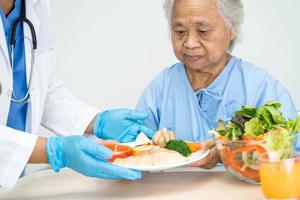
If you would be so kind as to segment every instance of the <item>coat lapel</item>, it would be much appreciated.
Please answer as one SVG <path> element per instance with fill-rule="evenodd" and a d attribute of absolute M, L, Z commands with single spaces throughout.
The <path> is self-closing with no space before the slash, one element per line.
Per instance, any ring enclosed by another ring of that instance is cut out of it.
<path fill-rule="evenodd" d="M 31 75 L 34 80 L 34 75 L 35 67 L 37 67 L 36 63 L 32 63 L 34 64 L 33 69 L 30 67 L 32 67 L 31 58 L 32 60 L 32 36 L 31 31 L 28 25 L 24 24 L 23 27 L 24 31 L 24 35 L 26 66 L 26 73 L 27 83 L 28 87 L 29 87 L 29 82 Z M 27 115 L 26 126 L 26 131 L 31 132 L 35 132 L 36 123 L 39 123 L 36 119 L 37 115 L 36 114 L 36 109 L 34 104 L 36 104 L 36 97 L 34 94 L 34 88 L 29 88 L 30 92 L 30 102 L 28 105 Z M 38 42 L 38 39 L 39 35 L 38 36 L 39 31 L 40 23 L 39 19 L 38 19 L 36 11 L 39 0 L 26 0 L 26 18 L 33 24 L 36 34 Z M 37 49 L 40 47 L 37 41 L 37 43 Z M 30 86 L 34 85 L 34 81 L 32 80 L 32 85 Z M 32 75 L 31 73 L 32 69 L 33 71 Z"/>
<path fill-rule="evenodd" d="M 0 99 L 0 124 L 2 125 L 6 125 L 10 104 L 10 99 L 6 97 L 8 93 L 8 89 L 12 87 L 12 76 L 10 64 L 8 54 L 8 50 L 6 42 L 5 34 L 1 18 L 0 20 L 0 81 L 2 92 L 1 90 Z"/>
<path fill-rule="evenodd" d="M 29 84 L 29 80 L 31 71 L 32 70 L 31 68 L 32 62 L 31 64 L 32 54 L 32 36 L 31 31 L 28 25 L 24 23 L 23 25 L 24 33 L 25 52 L 26 62 L 26 71 L 27 85 Z M 37 17 L 35 8 L 36 4 L 40 1 L 36 0 L 34 1 L 32 0 L 26 0 L 26 16 L 33 25 L 37 36 L 37 40 L 38 40 L 38 36 L 37 33 L 39 32 L 39 28 L 40 24 L 39 20 Z"/>
<path fill-rule="evenodd" d="M 1 19 L 0 22 L 0 47 L 2 52 L 5 58 L 5 60 L 7 64 L 7 66 L 5 67 L 10 68 L 10 64 L 9 60 L 8 51 L 5 35 L 4 29 L 3 27 L 3 23 Z"/>

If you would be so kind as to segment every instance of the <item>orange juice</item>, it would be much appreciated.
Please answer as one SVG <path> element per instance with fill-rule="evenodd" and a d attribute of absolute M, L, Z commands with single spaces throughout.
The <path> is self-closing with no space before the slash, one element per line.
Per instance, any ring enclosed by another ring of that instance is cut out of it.
<path fill-rule="evenodd" d="M 287 159 L 277 162 L 264 162 L 260 164 L 260 176 L 262 188 L 264 194 L 266 198 L 275 199 L 300 199 L 300 157 L 296 158 Z"/>

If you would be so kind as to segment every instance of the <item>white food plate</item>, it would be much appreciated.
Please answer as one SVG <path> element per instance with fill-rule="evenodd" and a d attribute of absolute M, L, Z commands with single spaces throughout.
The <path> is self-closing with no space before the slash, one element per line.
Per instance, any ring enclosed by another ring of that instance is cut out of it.
<path fill-rule="evenodd" d="M 173 162 L 169 164 L 159 165 L 142 165 L 144 166 L 128 165 L 114 163 L 117 165 L 127 168 L 139 170 L 144 171 L 157 171 L 170 169 L 187 165 L 195 162 L 200 160 L 204 158 L 209 154 L 209 150 L 199 150 L 199 151 L 192 153 L 191 156 L 187 157 L 185 162 Z M 130 142 L 132 143 L 123 143 L 121 144 L 127 145 L 133 147 L 135 146 L 135 142 Z"/>

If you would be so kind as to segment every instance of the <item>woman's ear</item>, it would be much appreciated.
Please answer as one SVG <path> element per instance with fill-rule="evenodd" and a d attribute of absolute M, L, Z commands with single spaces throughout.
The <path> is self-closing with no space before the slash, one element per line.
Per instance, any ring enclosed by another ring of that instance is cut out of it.
<path fill-rule="evenodd" d="M 230 31 L 230 37 L 231 41 L 235 39 L 236 38 L 237 30 L 237 26 L 235 25 L 233 25 Z"/>

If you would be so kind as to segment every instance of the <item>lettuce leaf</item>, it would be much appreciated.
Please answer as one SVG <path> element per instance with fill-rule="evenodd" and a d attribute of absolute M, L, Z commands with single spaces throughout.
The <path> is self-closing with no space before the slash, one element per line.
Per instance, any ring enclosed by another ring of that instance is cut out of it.
<path fill-rule="evenodd" d="M 293 145 L 290 145 L 293 143 L 293 139 L 294 139 L 286 129 L 281 128 L 281 129 L 274 130 L 267 133 L 266 142 L 267 147 L 269 147 L 271 151 L 276 151 L 278 152 L 281 159 L 289 157 L 291 155 L 293 147 Z"/>
<path fill-rule="evenodd" d="M 300 115 L 298 115 L 296 119 L 293 131 L 295 132 L 295 133 L 300 131 Z"/>
<path fill-rule="evenodd" d="M 263 125 L 260 122 L 258 118 L 254 118 L 249 121 L 245 123 L 245 133 L 246 133 L 252 136 L 256 136 L 261 135 L 265 133 L 265 129 Z"/>
<path fill-rule="evenodd" d="M 275 107 L 271 106 L 265 106 L 264 108 L 269 112 L 271 117 L 272 123 L 273 124 L 281 124 L 285 123 L 285 120 L 283 116 L 281 111 L 277 108 L 274 106 Z"/>
<path fill-rule="evenodd" d="M 279 102 L 275 101 L 269 101 L 265 103 L 265 106 L 271 106 L 277 109 L 278 109 L 283 105 Z"/>
<path fill-rule="evenodd" d="M 215 131 L 212 131 L 213 135 L 214 133 L 216 137 L 225 136 L 228 138 L 230 138 L 232 140 L 237 140 L 242 139 L 243 133 L 244 132 L 242 128 L 238 125 L 234 123 L 230 122 L 226 125 L 223 120 L 219 120 L 215 129 Z"/>
<path fill-rule="evenodd" d="M 244 133 L 240 126 L 236 124 L 229 122 L 229 124 L 227 128 L 228 128 L 228 133 L 226 135 L 227 137 L 232 139 L 233 140 L 237 140 L 242 139 L 242 137 Z"/>
<path fill-rule="evenodd" d="M 256 117 L 256 111 L 257 109 L 249 105 L 245 105 L 243 106 L 242 106 L 241 110 L 235 112 L 235 115 L 238 116 L 243 116 L 251 119 L 252 118 Z"/>
<path fill-rule="evenodd" d="M 235 112 L 235 116 L 226 125 L 222 120 L 217 123 L 217 127 L 215 129 L 215 136 L 225 136 L 231 140 L 235 140 L 242 139 L 244 134 L 248 134 L 252 136 L 257 136 L 268 133 L 270 131 L 278 129 L 286 129 L 290 135 L 296 135 L 299 130 L 300 132 L 300 116 L 297 116 L 296 122 L 291 119 L 285 120 L 281 111 L 280 112 L 281 103 L 276 101 L 268 101 L 262 106 L 258 108 L 248 105 L 242 106 L 240 110 Z M 276 139 L 273 138 L 273 136 L 270 136 L 269 143 L 273 144 Z"/>

